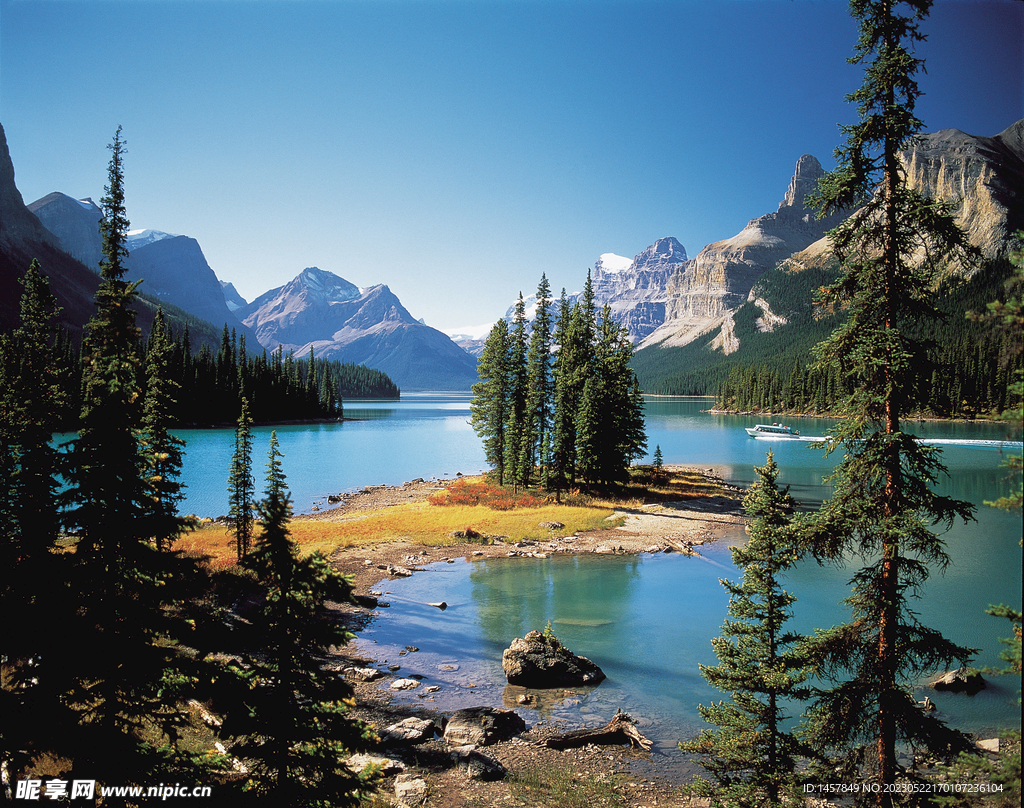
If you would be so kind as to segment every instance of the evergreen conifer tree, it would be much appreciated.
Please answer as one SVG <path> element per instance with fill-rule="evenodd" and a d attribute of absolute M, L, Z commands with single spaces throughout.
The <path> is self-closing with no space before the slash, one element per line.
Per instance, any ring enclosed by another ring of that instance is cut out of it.
<path fill-rule="evenodd" d="M 551 347 L 552 343 L 551 290 L 546 275 L 542 274 L 537 291 L 537 306 L 532 328 L 527 360 L 528 368 L 528 410 L 531 423 L 528 431 L 532 441 L 526 463 L 531 469 L 539 457 L 542 481 L 548 478 L 548 462 L 546 444 L 550 439 L 551 424 L 554 405 L 554 385 L 552 373 Z"/>
<path fill-rule="evenodd" d="M 258 507 L 262 528 L 251 552 L 242 560 L 245 567 L 253 571 L 266 592 L 259 618 L 265 643 L 259 658 L 249 658 L 246 672 L 239 672 L 247 686 L 225 721 L 225 731 L 246 736 L 235 751 L 252 762 L 245 788 L 255 803 L 284 808 L 355 806 L 367 795 L 375 779 L 371 771 L 355 774 L 344 763 L 350 753 L 367 749 L 374 736 L 365 725 L 346 716 L 352 696 L 351 688 L 336 672 L 321 670 L 330 648 L 345 644 L 351 637 L 324 608 L 326 601 L 345 602 L 351 599 L 351 582 L 333 570 L 326 558 L 319 553 L 303 558 L 290 534 L 291 504 L 280 460 L 282 456 L 275 431 L 270 438 L 265 498 Z"/>
<path fill-rule="evenodd" d="M 910 337 L 909 325 L 938 315 L 933 306 L 935 259 L 962 260 L 969 256 L 965 239 L 942 203 L 926 199 L 908 187 L 900 155 L 923 126 L 913 113 L 919 90 L 914 76 L 922 67 L 911 48 L 924 37 L 919 28 L 932 0 L 908 0 L 898 5 L 890 0 L 851 0 L 851 13 L 859 21 L 860 35 L 852 62 L 865 65 L 865 83 L 847 98 L 858 105 L 860 123 L 842 128 L 848 140 L 836 153 L 838 168 L 823 178 L 815 202 L 824 214 L 861 206 L 830 235 L 832 250 L 841 263 L 841 278 L 821 293 L 824 306 L 847 313 L 847 321 L 816 349 L 818 364 L 835 373 L 834 386 L 851 390 L 840 408 L 846 419 L 840 423 L 828 450 L 843 446 L 846 455 L 830 479 L 836 492 L 817 514 L 806 537 L 816 557 L 837 561 L 857 554 L 866 565 L 853 576 L 852 622 L 817 634 L 808 647 L 818 671 L 835 685 L 821 692 L 809 714 L 809 727 L 820 750 L 840 754 L 848 767 L 843 776 L 869 778 L 877 791 L 868 798 L 880 806 L 892 805 L 896 778 L 919 776 L 900 767 L 896 748 L 901 743 L 943 754 L 960 743 L 957 735 L 917 708 L 907 690 L 913 680 L 938 666 L 966 662 L 971 652 L 919 623 L 911 605 L 931 570 L 949 563 L 942 541 L 929 527 L 972 517 L 971 505 L 937 495 L 932 488 L 944 470 L 934 447 L 923 446 L 904 430 L 902 421 L 915 397 L 916 368 L 927 365 L 926 347 Z"/>
<path fill-rule="evenodd" d="M 477 434 L 482 438 L 485 457 L 494 470 L 499 486 L 505 483 L 506 432 L 509 390 L 509 339 L 507 323 L 502 318 L 492 327 L 478 362 L 478 375 L 480 380 L 472 386 L 473 398 L 471 402 L 471 422 Z"/>
<path fill-rule="evenodd" d="M 534 442 L 532 430 L 534 420 L 528 406 L 529 398 L 528 383 L 526 321 L 524 300 L 520 292 L 515 308 L 508 346 L 509 382 L 507 412 L 507 423 L 505 429 L 505 469 L 507 482 L 511 483 L 514 490 L 529 485 L 532 470 L 530 459 Z"/>
<path fill-rule="evenodd" d="M 551 455 L 550 460 L 552 468 L 550 476 L 556 492 L 556 500 L 560 501 L 560 493 L 574 474 L 575 464 L 575 422 L 574 415 L 577 399 L 572 368 L 573 358 L 571 326 L 572 308 L 569 304 L 564 287 L 561 293 L 553 341 L 557 348 L 554 361 L 554 410 L 552 420 Z"/>
<path fill-rule="evenodd" d="M 56 343 L 52 321 L 59 310 L 37 261 L 33 260 L 21 281 L 23 287 L 20 322 L 13 334 L 0 335 L 0 548 L 0 563 L 5 572 L 0 588 L 0 624 L 8 627 L 3 642 L 4 672 L 0 694 L 0 762 L 12 780 L 32 755 L 41 751 L 38 723 L 42 717 L 33 709 L 39 676 L 33 661 L 46 649 L 46 639 L 59 630 L 59 610 L 52 609 L 52 602 L 60 593 L 59 577 L 63 572 L 59 557 L 54 553 L 60 525 L 57 503 L 59 456 L 51 441 L 65 407 L 63 357 Z"/>
<path fill-rule="evenodd" d="M 185 520 L 178 515 L 178 505 L 184 499 L 183 484 L 178 481 L 182 465 L 184 441 L 169 432 L 180 386 L 170 375 L 174 348 L 169 339 L 162 309 L 158 308 L 151 328 L 145 363 L 147 381 L 141 428 L 141 443 L 148 472 L 150 508 L 148 531 L 159 548 L 167 550 L 186 527 Z"/>
<path fill-rule="evenodd" d="M 721 580 L 730 596 L 729 616 L 722 628 L 722 636 L 712 641 L 719 663 L 715 666 L 700 666 L 702 674 L 712 686 L 731 695 L 731 701 L 698 708 L 705 721 L 719 728 L 704 730 L 696 740 L 680 745 L 685 751 L 702 755 L 701 764 L 715 779 L 715 784 L 699 777 L 692 789 L 696 795 L 710 797 L 712 806 L 742 808 L 798 802 L 796 765 L 803 748 L 795 736 L 784 729 L 786 703 L 807 698 L 805 662 L 799 647 L 800 636 L 784 628 L 796 598 L 782 588 L 781 577 L 798 559 L 796 538 L 789 519 L 795 504 L 786 489 L 777 488 L 778 468 L 770 451 L 765 466 L 755 468 L 758 478 L 744 498 L 744 510 L 751 519 L 750 538 L 744 548 L 731 547 L 734 565 L 743 570 L 742 584 Z"/>
<path fill-rule="evenodd" d="M 253 506 L 254 502 L 255 483 L 252 473 L 252 422 L 247 398 L 243 396 L 240 403 L 240 413 L 237 421 L 235 435 L 235 447 L 230 467 L 228 483 L 229 505 L 229 515 L 234 523 L 237 556 L 239 563 L 250 550 L 254 526 Z"/>
<path fill-rule="evenodd" d="M 187 762 L 174 748 L 176 728 L 182 719 L 179 700 L 188 677 L 182 677 L 177 643 L 188 629 L 171 606 L 179 596 L 177 586 L 195 570 L 189 562 L 158 550 L 149 534 L 151 503 L 150 467 L 139 443 L 143 392 L 138 331 L 132 306 L 136 285 L 123 280 L 128 224 L 124 203 L 123 176 L 124 143 L 119 127 L 112 143 L 101 229 L 104 255 L 94 317 L 89 321 L 83 352 L 83 404 L 78 435 L 68 456 L 67 525 L 78 538 L 73 553 L 66 554 L 65 586 L 50 606 L 61 613 L 61 632 L 49 640 L 60 652 L 43 654 L 39 667 L 39 684 L 53 697 L 47 704 L 54 712 L 40 716 L 40 722 L 57 721 L 62 730 L 57 742 L 58 751 L 73 760 L 73 774 L 107 783 L 144 783 Z"/>

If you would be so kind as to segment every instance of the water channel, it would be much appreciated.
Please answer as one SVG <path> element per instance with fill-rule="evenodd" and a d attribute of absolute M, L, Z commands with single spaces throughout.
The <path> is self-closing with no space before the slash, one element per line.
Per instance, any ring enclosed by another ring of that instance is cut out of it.
<path fill-rule="evenodd" d="M 402 664 L 402 674 L 418 674 L 442 689 L 431 696 L 435 708 L 451 710 L 472 704 L 515 705 L 500 668 L 501 651 L 511 639 L 548 623 L 570 648 L 600 663 L 609 678 L 594 690 L 542 701 L 537 710 L 519 708 L 530 725 L 541 719 L 593 724 L 606 722 L 619 706 L 633 715 L 656 745 L 656 759 L 674 765 L 676 740 L 693 736 L 703 726 L 695 706 L 721 698 L 702 679 L 696 665 L 716 663 L 710 644 L 726 616 L 727 598 L 718 578 L 737 578 L 727 546 L 745 540 L 741 530 L 691 557 L 677 555 L 593 556 L 441 562 L 406 580 L 381 583 L 390 604 L 356 642 L 379 661 Z M 920 422 L 909 430 L 941 446 L 949 474 L 942 491 L 977 504 L 977 522 L 955 526 L 944 535 L 953 565 L 927 582 L 918 605 L 921 620 L 959 643 L 978 649 L 976 665 L 999 665 L 1000 638 L 1009 635 L 1009 624 L 983 614 L 991 603 L 1021 604 L 1021 518 L 981 505 L 1005 491 L 1002 439 L 1021 440 L 1005 424 Z M 346 405 L 347 421 L 339 424 L 277 427 L 285 469 L 298 511 L 307 511 L 327 495 L 367 485 L 479 472 L 485 466 L 479 440 L 469 425 L 469 396 L 424 394 L 404 397 L 401 402 L 353 402 Z M 646 408 L 649 449 L 660 446 L 666 462 L 713 469 L 729 481 L 745 487 L 771 447 L 781 470 L 780 479 L 805 508 L 813 508 L 829 493 L 822 481 L 837 461 L 799 441 L 750 439 L 742 429 L 758 422 L 753 416 L 709 415 L 707 399 L 651 397 Z M 231 430 L 182 431 L 187 447 L 183 477 L 189 488 L 183 511 L 205 515 L 225 514 L 227 469 L 233 446 Z M 842 601 L 855 565 L 840 569 L 806 563 L 794 571 L 786 585 L 797 597 L 794 626 L 805 633 L 846 620 Z M 986 735 L 1021 723 L 1016 701 L 1020 678 L 1000 677 L 975 697 L 929 693 L 950 724 Z M 833 422 L 823 419 L 801 419 L 792 424 L 806 435 L 827 435 Z M 256 459 L 268 443 L 270 428 L 255 429 Z M 424 603 L 443 600 L 450 605 L 444 613 Z M 406 645 L 418 646 L 419 652 L 398 656 Z M 418 702 L 417 692 L 399 698 Z"/>

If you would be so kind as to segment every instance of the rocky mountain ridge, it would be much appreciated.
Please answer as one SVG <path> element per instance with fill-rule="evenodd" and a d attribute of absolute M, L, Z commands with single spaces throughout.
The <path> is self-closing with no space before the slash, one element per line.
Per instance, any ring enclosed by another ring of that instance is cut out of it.
<path fill-rule="evenodd" d="M 442 333 L 415 320 L 386 285 L 381 284 L 362 290 L 338 275 L 310 266 L 285 285 L 269 291 L 236 312 L 246 325 L 254 330 L 261 345 L 273 351 L 280 346 L 302 357 L 312 350 L 316 357 L 363 364 L 383 371 L 404 390 L 466 390 L 477 380 L 475 360 Z"/>
<path fill-rule="evenodd" d="M 738 349 L 733 313 L 748 300 L 762 309 L 757 328 L 768 332 L 786 324 L 786 312 L 774 312 L 754 291 L 756 281 L 769 269 L 784 265 L 792 271 L 825 261 L 829 246 L 825 233 L 845 217 L 840 213 L 819 221 L 803 202 L 824 172 L 814 156 L 801 156 L 786 194 L 775 213 L 753 219 L 737 236 L 709 245 L 669 280 L 664 323 L 641 342 L 638 350 L 682 346 L 699 339 L 705 339 L 709 348 L 728 354 Z M 955 217 L 972 242 L 988 257 L 1004 254 L 1016 244 L 1014 233 L 1024 226 L 1024 119 L 994 137 L 980 137 L 949 129 L 921 136 L 913 148 L 902 155 L 910 185 L 927 196 L 956 202 Z"/>
<path fill-rule="evenodd" d="M 404 389 L 468 389 L 476 379 L 476 362 L 441 333 L 415 320 L 386 285 L 363 290 L 332 273 L 308 267 L 297 278 L 247 304 L 232 286 L 219 281 L 195 238 L 149 229 L 129 232 L 126 280 L 141 280 L 140 291 L 150 299 L 212 324 L 218 333 L 225 326 L 246 338 L 248 349 L 284 347 L 303 355 L 312 347 L 318 357 L 365 364 L 385 372 Z M 26 207 L 14 181 L 14 169 L 4 137 L 0 137 L 0 199 L 3 203 L 0 247 L 9 241 L 13 247 L 2 251 L 3 326 L 14 327 L 20 290 L 17 280 L 33 256 L 41 256 L 65 314 L 61 324 L 78 334 L 92 313 L 103 246 L 98 226 L 103 212 L 90 198 L 80 200 L 56 191 Z M 152 315 L 151 309 L 140 312 L 140 323 L 145 327 Z M 203 342 L 210 343 L 210 327 L 204 326 Z M 242 319 L 252 320 L 253 329 Z"/>

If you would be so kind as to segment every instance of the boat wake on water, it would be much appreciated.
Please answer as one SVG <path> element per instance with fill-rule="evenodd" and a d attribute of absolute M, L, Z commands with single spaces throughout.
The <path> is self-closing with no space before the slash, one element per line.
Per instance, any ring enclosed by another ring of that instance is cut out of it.
<path fill-rule="evenodd" d="M 760 440 L 778 440 L 812 442 L 822 443 L 831 440 L 831 436 L 805 436 L 787 426 L 773 424 L 744 429 L 752 438 Z M 1021 449 L 1024 445 L 1021 441 L 977 439 L 931 438 L 918 438 L 918 443 L 926 445 L 941 445 L 975 447 L 1006 449 Z"/>
<path fill-rule="evenodd" d="M 1024 442 L 1020 441 L 1014 441 L 971 439 L 918 439 L 919 443 L 931 445 L 943 445 L 966 446 L 1014 449 L 1020 449 L 1024 446 Z"/>

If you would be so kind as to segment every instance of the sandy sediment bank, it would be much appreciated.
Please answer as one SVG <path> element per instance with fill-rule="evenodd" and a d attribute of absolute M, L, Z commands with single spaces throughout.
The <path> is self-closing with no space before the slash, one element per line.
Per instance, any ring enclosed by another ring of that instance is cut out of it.
<path fill-rule="evenodd" d="M 724 485 L 714 468 L 698 469 L 682 466 L 665 466 L 669 471 L 695 471 L 723 490 L 719 495 L 680 501 L 622 507 L 614 513 L 624 519 L 620 527 L 563 535 L 553 528 L 551 540 L 523 543 L 513 537 L 490 544 L 467 542 L 428 548 L 411 542 L 389 541 L 338 550 L 331 558 L 338 571 L 355 577 L 356 593 L 365 593 L 386 576 L 387 566 L 402 567 L 448 558 L 476 559 L 508 556 L 571 553 L 698 552 L 701 545 L 718 539 L 742 525 L 741 490 Z M 295 518 L 319 521 L 343 520 L 359 512 L 421 501 L 451 484 L 452 480 L 420 479 L 397 486 L 369 486 L 345 497 L 334 507 Z"/>

